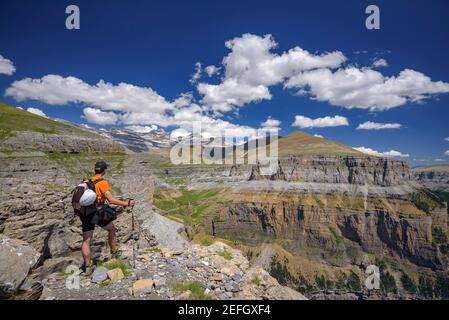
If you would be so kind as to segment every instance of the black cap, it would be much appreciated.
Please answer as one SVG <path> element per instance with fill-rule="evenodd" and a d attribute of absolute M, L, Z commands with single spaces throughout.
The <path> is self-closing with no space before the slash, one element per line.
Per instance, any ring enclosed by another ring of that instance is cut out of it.
<path fill-rule="evenodd" d="M 97 162 L 95 165 L 95 169 L 97 170 L 98 169 L 102 170 L 100 169 L 105 169 L 109 166 L 108 165 L 106 162 L 100 161 L 101 162 Z"/>

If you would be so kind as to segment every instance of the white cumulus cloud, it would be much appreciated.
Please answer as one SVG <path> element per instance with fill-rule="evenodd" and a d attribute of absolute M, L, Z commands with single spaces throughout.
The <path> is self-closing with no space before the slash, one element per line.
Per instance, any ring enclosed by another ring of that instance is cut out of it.
<path fill-rule="evenodd" d="M 290 78 L 285 85 L 288 88 L 298 88 L 302 94 L 306 93 L 318 101 L 325 101 L 336 106 L 340 106 L 350 109 L 354 108 L 367 109 L 374 111 L 381 111 L 404 105 L 409 102 L 421 102 L 435 94 L 449 92 L 449 84 L 441 81 L 435 82 L 422 73 L 410 69 L 406 69 L 400 72 L 399 76 L 385 77 L 379 72 L 368 68 L 360 69 L 353 67 L 349 67 L 344 69 L 340 69 L 334 72 L 329 69 L 321 69 L 304 72 Z"/>
<path fill-rule="evenodd" d="M 324 136 L 319 134 L 315 134 L 312 136 L 319 138 L 324 139 Z"/>
<path fill-rule="evenodd" d="M 118 120 L 118 115 L 113 112 L 108 112 L 102 111 L 98 109 L 87 107 L 88 108 L 84 108 L 83 112 L 84 114 L 84 118 L 90 123 L 101 125 L 111 125 L 116 124 Z"/>
<path fill-rule="evenodd" d="M 392 129 L 398 129 L 402 127 L 402 125 L 398 123 L 379 123 L 368 121 L 361 124 L 360 123 L 356 130 L 373 130 Z"/>
<path fill-rule="evenodd" d="M 195 65 L 195 73 L 191 75 L 191 77 L 189 81 L 192 85 L 193 84 L 197 83 L 200 78 L 201 78 L 203 70 L 202 68 L 202 64 L 199 62 L 198 61 Z"/>
<path fill-rule="evenodd" d="M 382 157 L 407 157 L 411 156 L 409 154 L 405 154 L 401 152 L 394 150 L 387 151 L 385 152 L 381 152 L 374 150 L 370 148 L 364 147 L 356 147 L 352 149 L 354 149 L 363 153 L 375 156 Z"/>
<path fill-rule="evenodd" d="M 275 52 L 277 44 L 271 35 L 262 36 L 251 34 L 244 34 L 224 43 L 230 51 L 223 59 L 222 64 L 224 74 L 220 84 L 198 83 L 197 89 L 202 97 L 201 102 L 211 109 L 219 113 L 228 112 L 235 108 L 239 108 L 248 103 L 271 99 L 270 87 L 279 84 L 283 84 L 285 88 L 291 88 L 296 89 L 298 93 L 309 96 L 312 100 L 326 101 L 333 105 L 348 108 L 368 109 L 374 111 L 380 111 L 403 105 L 407 103 L 424 101 L 437 94 L 449 92 L 449 83 L 434 80 L 420 72 L 410 69 L 405 69 L 396 76 L 385 76 L 380 72 L 372 69 L 389 65 L 385 59 L 379 58 L 369 67 L 343 66 L 347 59 L 340 51 L 336 51 L 319 54 L 314 54 L 298 46 L 281 53 Z"/>
<path fill-rule="evenodd" d="M 48 118 L 46 114 L 41 110 L 37 108 L 30 107 L 25 110 L 36 115 L 43 117 Z"/>
<path fill-rule="evenodd" d="M 278 46 L 271 35 L 260 36 L 251 34 L 244 34 L 240 37 L 237 37 L 224 43 L 231 52 L 223 58 L 224 76 L 221 83 L 217 85 L 199 83 L 197 89 L 203 97 L 202 101 L 205 105 L 218 112 L 226 112 L 235 107 L 239 107 L 251 102 L 256 102 L 263 99 L 268 100 L 272 98 L 268 87 L 281 83 L 287 78 L 302 71 L 318 68 L 334 68 L 340 66 L 346 59 L 344 55 L 338 51 L 316 55 L 298 47 L 293 48 L 286 52 L 279 54 L 272 52 Z"/>
<path fill-rule="evenodd" d="M 261 127 L 264 128 L 279 128 L 281 124 L 281 121 L 270 117 L 268 117 L 267 120 L 261 123 Z"/>
<path fill-rule="evenodd" d="M 0 56 L 0 74 L 11 75 L 16 71 L 16 69 L 12 61 L 8 59 L 7 59 L 1 55 Z"/>
<path fill-rule="evenodd" d="M 448 156 L 449 156 L 449 150 L 447 150 L 447 152 L 446 150 L 444 154 Z"/>
<path fill-rule="evenodd" d="M 95 85 L 91 85 L 75 77 L 63 77 L 59 75 L 47 75 L 39 79 L 35 79 L 27 78 L 13 82 L 10 87 L 6 90 L 5 95 L 13 97 L 18 101 L 23 101 L 28 99 L 41 101 L 51 105 L 62 105 L 70 103 L 82 103 L 104 109 L 126 112 L 134 112 L 145 111 L 162 112 L 171 107 L 170 103 L 150 88 L 140 87 L 125 83 L 120 83 L 116 85 L 101 80 Z"/>
<path fill-rule="evenodd" d="M 302 128 L 319 128 L 328 127 L 345 126 L 349 125 L 347 118 L 342 116 L 337 115 L 333 117 L 328 116 L 320 118 L 313 119 L 300 115 L 296 115 L 295 120 L 292 126 Z"/>
<path fill-rule="evenodd" d="M 208 76 L 211 77 L 214 75 L 219 73 L 221 69 L 221 67 L 218 67 L 214 65 L 210 65 L 210 66 L 205 67 L 205 69 L 204 69 Z"/>
<path fill-rule="evenodd" d="M 244 83 L 242 83 L 235 79 L 227 79 L 219 85 L 215 85 L 203 83 L 198 84 L 197 88 L 199 93 L 203 95 L 202 103 L 219 113 L 227 112 L 231 111 L 233 107 L 239 107 L 251 102 L 256 102 L 262 100 L 271 100 L 271 95 L 267 87 L 263 85 L 251 85 Z"/>
<path fill-rule="evenodd" d="M 444 140 L 449 142 L 449 137 L 445 138 L 446 139 Z"/>
<path fill-rule="evenodd" d="M 131 131 L 133 131 L 139 133 L 149 133 L 158 129 L 158 128 L 156 125 L 146 126 L 132 125 L 134 126 L 130 126 L 124 127 L 127 129 Z"/>
<path fill-rule="evenodd" d="M 382 58 L 378 58 L 380 59 L 375 59 L 372 65 L 373 68 L 386 67 L 388 66 L 388 64 L 386 60 Z"/>

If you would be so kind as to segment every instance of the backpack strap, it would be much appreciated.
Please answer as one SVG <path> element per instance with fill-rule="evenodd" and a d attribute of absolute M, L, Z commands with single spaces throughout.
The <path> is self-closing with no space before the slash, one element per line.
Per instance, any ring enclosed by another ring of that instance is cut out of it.
<path fill-rule="evenodd" d="M 105 180 L 102 178 L 100 178 L 94 181 L 92 181 L 95 185 L 100 182 Z"/>
<path fill-rule="evenodd" d="M 100 178 L 95 180 L 89 179 L 87 183 L 88 188 L 95 191 L 96 184 L 104 180 L 103 178 Z"/>
<path fill-rule="evenodd" d="M 100 182 L 105 180 L 102 178 L 101 178 L 94 180 L 90 179 L 89 181 L 95 185 Z"/>

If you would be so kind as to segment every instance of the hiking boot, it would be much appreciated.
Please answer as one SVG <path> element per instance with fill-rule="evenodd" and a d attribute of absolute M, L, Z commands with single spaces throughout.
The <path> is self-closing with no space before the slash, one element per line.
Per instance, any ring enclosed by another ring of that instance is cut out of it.
<path fill-rule="evenodd" d="M 117 258 L 121 256 L 122 252 L 122 250 L 120 246 L 116 244 L 116 245 L 110 248 L 110 252 L 112 257 L 115 258 Z"/>
<path fill-rule="evenodd" d="M 83 262 L 83 264 L 80 269 L 81 269 L 83 275 L 88 276 L 88 277 L 91 276 L 95 269 L 95 266 L 93 264 L 87 265 L 86 266 Z"/>

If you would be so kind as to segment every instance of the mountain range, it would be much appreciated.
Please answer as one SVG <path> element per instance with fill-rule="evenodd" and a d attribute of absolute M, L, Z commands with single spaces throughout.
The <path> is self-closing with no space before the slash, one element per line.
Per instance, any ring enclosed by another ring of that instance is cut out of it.
<path fill-rule="evenodd" d="M 169 134 L 161 129 L 138 132 L 120 128 L 97 130 L 61 121 L 55 121 L 0 103 L 0 177 L 3 187 L 0 193 L 0 234 L 15 239 L 30 252 L 29 258 L 39 257 L 19 274 L 1 258 L 0 268 L 7 270 L 0 277 L 0 289 L 34 297 L 49 296 L 49 291 L 67 298 L 75 298 L 70 291 L 53 291 L 50 279 L 68 265 L 79 261 L 80 231 L 70 206 L 70 191 L 81 178 L 90 176 L 93 162 L 103 159 L 111 165 L 108 177 L 115 195 L 138 198 L 138 217 L 142 232 L 142 254 L 156 241 L 161 248 L 169 247 L 178 250 L 193 243 L 208 247 L 216 241 L 221 241 L 244 253 L 246 264 L 269 273 L 280 285 L 300 293 L 311 299 L 424 299 L 449 297 L 449 258 L 447 192 L 448 191 L 447 166 L 411 169 L 406 162 L 364 154 L 345 145 L 297 131 L 279 139 L 279 158 L 277 172 L 267 176 L 261 175 L 260 164 L 213 164 L 173 165 L 169 158 Z M 238 297 L 240 291 L 234 278 L 226 287 L 211 288 L 211 279 L 202 278 L 204 288 L 220 299 Z M 370 290 L 364 286 L 367 268 L 371 265 L 379 266 L 381 276 L 380 289 Z M 124 215 L 118 222 L 120 240 L 129 246 L 129 216 Z M 0 245 L 0 256 L 11 251 Z M 178 268 L 167 275 L 184 274 Z M 277 288 L 279 295 L 286 294 L 285 289 Z M 99 290 L 98 285 L 90 285 L 93 290 Z M 167 298 L 165 291 L 158 296 Z M 158 267 L 149 263 L 146 268 Z"/>

